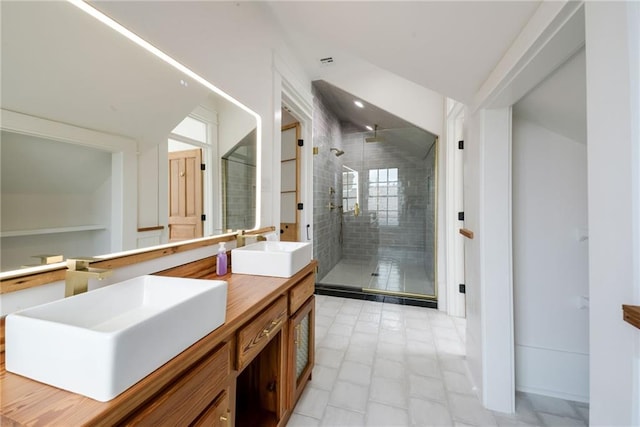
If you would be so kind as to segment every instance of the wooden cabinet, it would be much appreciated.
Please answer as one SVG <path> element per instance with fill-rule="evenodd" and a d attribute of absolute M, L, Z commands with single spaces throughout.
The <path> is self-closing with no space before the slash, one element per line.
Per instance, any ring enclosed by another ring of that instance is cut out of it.
<path fill-rule="evenodd" d="M 192 427 L 230 427 L 233 423 L 228 390 L 224 390 L 216 399 L 194 423 Z"/>
<path fill-rule="evenodd" d="M 292 278 L 261 277 L 231 274 L 224 277 L 228 282 L 226 322 L 110 402 L 99 402 L 6 372 L 0 359 L 0 424 L 31 425 L 34 420 L 45 420 L 48 425 L 90 425 L 101 426 L 122 425 L 238 426 L 285 426 L 304 387 L 310 378 L 314 360 L 314 271 L 316 263 L 312 262 Z M 182 277 L 186 270 L 195 266 L 180 266 L 178 274 Z"/>
<path fill-rule="evenodd" d="M 282 296 L 255 318 L 239 330 L 238 335 L 238 353 L 237 368 L 239 372 L 265 347 L 272 337 L 276 335 L 285 323 L 287 318 L 287 300 L 286 296 Z"/>
<path fill-rule="evenodd" d="M 148 404 L 132 416 L 125 424 L 133 426 L 138 425 L 189 425 L 214 401 L 226 383 L 230 373 L 230 343 L 225 343 L 208 355 L 193 368 L 162 392 Z"/>
<path fill-rule="evenodd" d="M 288 416 L 287 409 L 288 399 L 286 377 L 287 346 L 284 338 L 287 334 L 288 308 L 286 294 L 278 299 L 238 331 L 237 341 L 238 345 L 238 375 L 236 381 L 236 427 L 271 426 L 277 426 Z"/>
<path fill-rule="evenodd" d="M 311 377 L 314 360 L 314 316 L 315 300 L 313 295 L 315 284 L 315 277 L 313 273 L 309 273 L 289 290 L 287 295 L 282 296 L 237 332 L 238 358 L 237 364 L 239 373 L 237 380 L 236 426 L 281 426 L 285 425 L 304 387 Z"/>
<path fill-rule="evenodd" d="M 315 274 L 311 273 L 306 276 L 297 284 L 289 291 L 289 315 L 293 315 L 313 294 L 315 289 Z"/>
<path fill-rule="evenodd" d="M 303 306 L 290 318 L 289 323 L 290 338 L 289 341 L 288 360 L 290 399 L 290 405 L 292 409 L 297 402 L 307 382 L 311 379 L 311 375 L 314 363 L 315 329 L 315 299 L 312 295 Z"/>

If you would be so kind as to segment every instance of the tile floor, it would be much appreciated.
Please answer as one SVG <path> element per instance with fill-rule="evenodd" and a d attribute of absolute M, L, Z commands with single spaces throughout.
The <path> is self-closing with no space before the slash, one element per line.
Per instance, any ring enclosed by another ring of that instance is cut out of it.
<path fill-rule="evenodd" d="M 328 273 L 318 282 L 327 285 L 335 285 L 353 287 L 360 289 L 364 288 L 428 295 L 435 294 L 433 280 L 428 277 L 423 266 L 388 258 L 381 258 L 370 261 L 343 259 Z"/>
<path fill-rule="evenodd" d="M 461 426 L 586 426 L 588 422 L 588 405 L 529 394 L 517 394 L 515 416 L 485 410 L 477 398 L 467 375 L 465 360 L 465 319 L 453 318 L 433 309 L 316 295 L 316 364 L 311 382 L 307 386 L 292 415 L 287 427 L 314 426 Z"/>

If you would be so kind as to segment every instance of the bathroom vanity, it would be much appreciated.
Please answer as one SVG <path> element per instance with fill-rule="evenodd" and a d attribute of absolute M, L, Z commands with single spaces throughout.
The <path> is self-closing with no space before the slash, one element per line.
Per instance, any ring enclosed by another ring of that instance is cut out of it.
<path fill-rule="evenodd" d="M 219 278 L 228 282 L 227 306 L 225 323 L 111 401 L 103 403 L 7 372 L 4 368 L 4 352 L 0 365 L 1 425 L 11 426 L 32 425 L 59 425 L 70 426 L 93 425 L 118 425 L 281 426 L 285 425 L 303 389 L 310 378 L 314 360 L 314 288 L 317 262 L 313 261 L 289 278 L 284 278 L 231 274 Z M 196 265 L 185 265 L 158 273 L 164 276 L 218 279 L 214 274 L 196 275 L 193 271 L 204 271 Z"/>

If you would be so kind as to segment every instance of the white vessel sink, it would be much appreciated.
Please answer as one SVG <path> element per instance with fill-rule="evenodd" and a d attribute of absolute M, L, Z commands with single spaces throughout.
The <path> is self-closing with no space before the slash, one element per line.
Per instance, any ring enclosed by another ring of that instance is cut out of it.
<path fill-rule="evenodd" d="M 232 250 L 231 258 L 232 266 L 232 272 L 238 274 L 247 274 L 265 276 L 271 276 L 288 278 L 291 277 L 304 267 L 311 261 L 312 251 L 311 243 L 266 241 L 262 241 Z"/>
<path fill-rule="evenodd" d="M 6 370 L 63 389 L 101 401 L 111 400 L 225 322 L 227 294 L 227 282 L 217 280 L 202 280 L 153 276 L 142 276 L 82 294 L 13 313 L 6 317 Z"/>

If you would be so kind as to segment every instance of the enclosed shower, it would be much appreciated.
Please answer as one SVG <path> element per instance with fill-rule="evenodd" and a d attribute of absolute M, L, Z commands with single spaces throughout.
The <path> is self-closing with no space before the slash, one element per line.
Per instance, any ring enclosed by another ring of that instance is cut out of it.
<path fill-rule="evenodd" d="M 314 158 L 314 253 L 319 262 L 317 288 L 324 291 L 363 296 L 390 296 L 430 302 L 434 305 L 438 295 L 435 283 L 436 253 L 437 139 L 434 135 L 394 117 L 393 123 L 404 125 L 391 128 L 376 125 L 372 132 L 338 117 L 334 109 L 335 100 L 326 100 L 336 92 L 327 95 L 327 87 L 314 85 L 315 92 L 314 143 L 317 153 Z"/>

